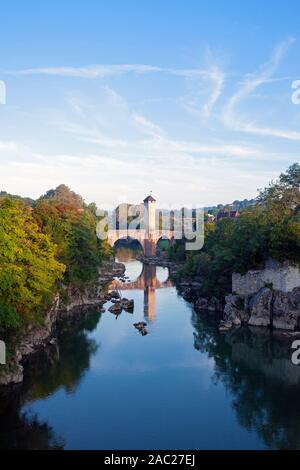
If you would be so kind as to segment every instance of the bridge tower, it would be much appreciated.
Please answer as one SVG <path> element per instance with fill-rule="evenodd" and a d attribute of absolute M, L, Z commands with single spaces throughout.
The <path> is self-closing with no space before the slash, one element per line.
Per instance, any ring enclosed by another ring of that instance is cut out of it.
<path fill-rule="evenodd" d="M 155 256 L 156 252 L 156 200 L 150 195 L 144 199 L 144 214 L 145 236 L 144 246 L 145 250 L 145 256 Z"/>

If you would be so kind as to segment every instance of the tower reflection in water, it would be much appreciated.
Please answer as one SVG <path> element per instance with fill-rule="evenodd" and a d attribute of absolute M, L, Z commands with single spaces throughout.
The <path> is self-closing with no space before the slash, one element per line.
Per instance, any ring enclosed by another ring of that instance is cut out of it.
<path fill-rule="evenodd" d="M 144 314 L 145 318 L 149 321 L 154 321 L 156 314 L 156 285 L 157 281 L 156 274 L 156 265 L 144 265 L 143 269 L 143 273 L 142 273 L 144 281 Z"/>
<path fill-rule="evenodd" d="M 159 267 L 149 264 L 143 264 L 143 270 L 135 281 L 126 283 L 123 283 L 116 279 L 113 284 L 113 288 L 116 288 L 122 291 L 139 289 L 144 291 L 144 316 L 146 320 L 150 322 L 155 320 L 156 314 L 156 290 L 161 288 L 172 287 L 172 283 L 169 277 L 169 273 L 167 268 Z"/>

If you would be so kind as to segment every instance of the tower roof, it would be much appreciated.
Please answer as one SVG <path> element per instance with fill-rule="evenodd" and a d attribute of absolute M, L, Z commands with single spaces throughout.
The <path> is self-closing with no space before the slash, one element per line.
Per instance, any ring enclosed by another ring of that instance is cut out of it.
<path fill-rule="evenodd" d="M 146 197 L 143 202 L 145 203 L 148 202 L 156 202 L 156 200 L 150 195 Z"/>

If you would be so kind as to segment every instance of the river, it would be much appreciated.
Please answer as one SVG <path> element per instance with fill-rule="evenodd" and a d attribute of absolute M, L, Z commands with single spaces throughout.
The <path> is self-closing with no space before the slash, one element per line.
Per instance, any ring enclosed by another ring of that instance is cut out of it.
<path fill-rule="evenodd" d="M 35 356 L 28 367 L 24 383 L 20 389 L 1 397 L 0 406 L 0 447 L 36 449 L 60 448 L 69 449 L 274 449 L 300 447 L 300 366 L 293 366 L 290 360 L 290 344 L 274 338 L 268 330 L 242 328 L 237 331 L 224 334 L 218 332 L 216 319 L 209 313 L 197 314 L 189 303 L 181 298 L 170 280 L 167 268 L 143 265 L 127 253 L 119 252 L 119 258 L 126 266 L 127 283 L 116 282 L 110 287 L 122 289 L 122 295 L 135 301 L 134 313 L 123 312 L 117 316 L 107 311 L 103 313 L 93 310 L 74 326 L 66 325 L 58 331 L 58 342 Z M 148 334 L 143 336 L 132 324 L 145 320 Z"/>

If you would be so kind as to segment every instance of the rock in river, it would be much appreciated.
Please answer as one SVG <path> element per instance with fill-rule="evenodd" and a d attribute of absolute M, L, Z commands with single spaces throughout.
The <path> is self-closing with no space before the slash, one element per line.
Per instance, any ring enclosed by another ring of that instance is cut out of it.
<path fill-rule="evenodd" d="M 135 323 L 134 322 L 134 327 L 139 331 L 142 336 L 144 336 L 148 334 L 148 332 L 145 327 L 147 326 L 147 323 L 142 321 L 141 322 Z"/>
<path fill-rule="evenodd" d="M 114 304 L 110 307 L 109 307 L 108 311 L 117 315 L 121 313 L 122 311 L 122 305 L 120 303 L 116 303 Z"/>
<path fill-rule="evenodd" d="M 120 295 L 118 291 L 114 290 L 110 292 L 110 295 L 111 299 L 120 299 Z"/>
<path fill-rule="evenodd" d="M 121 304 L 124 310 L 128 312 L 132 313 L 134 309 L 134 301 L 132 298 L 131 300 L 124 298 L 121 299 Z"/>
<path fill-rule="evenodd" d="M 147 323 L 142 321 L 141 322 L 135 323 L 133 324 L 135 328 L 140 329 L 145 328 L 143 327 L 147 326 Z"/>

